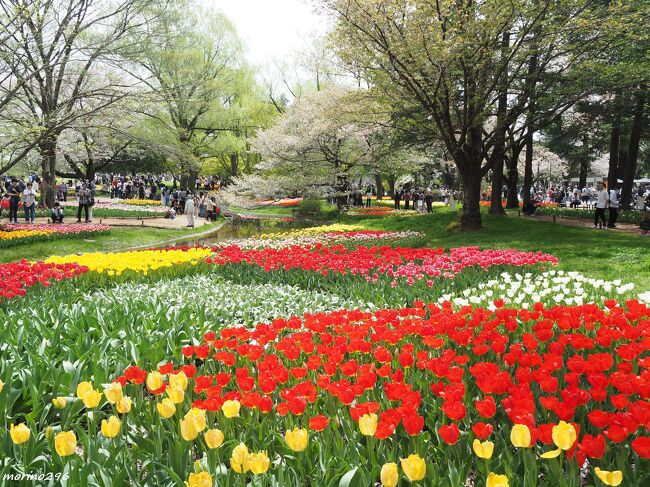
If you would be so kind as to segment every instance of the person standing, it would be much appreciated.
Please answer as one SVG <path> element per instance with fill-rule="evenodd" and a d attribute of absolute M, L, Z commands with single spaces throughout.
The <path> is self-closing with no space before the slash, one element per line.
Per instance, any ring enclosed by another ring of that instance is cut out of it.
<path fill-rule="evenodd" d="M 433 211 L 432 206 L 433 200 L 434 198 L 432 193 L 431 190 L 427 190 L 425 197 L 425 200 L 427 209 L 427 213 L 432 213 Z"/>
<path fill-rule="evenodd" d="M 606 211 L 608 200 L 608 195 L 606 191 L 602 182 L 599 182 L 597 186 L 596 199 L 596 205 L 594 223 L 593 228 L 605 228 L 606 226 L 605 209 Z"/>
<path fill-rule="evenodd" d="M 188 222 L 187 227 L 194 227 L 194 209 L 195 211 L 194 199 L 190 194 L 186 194 L 186 198 L 184 206 L 184 211 L 187 217 Z"/>
<path fill-rule="evenodd" d="M 401 197 L 402 195 L 400 190 L 396 190 L 394 194 L 394 207 L 396 210 L 400 210 L 400 205 Z"/>
<path fill-rule="evenodd" d="M 405 191 L 403 195 L 403 199 L 405 203 L 405 210 L 409 210 L 410 208 L 411 194 L 409 190 Z"/>
<path fill-rule="evenodd" d="M 22 192 L 22 200 L 26 223 L 34 223 L 35 219 L 35 212 L 37 193 L 33 188 L 33 183 L 29 182 L 26 189 Z"/>
<path fill-rule="evenodd" d="M 81 224 L 81 213 L 83 208 L 85 215 L 85 222 L 89 224 L 89 205 L 91 197 L 91 192 L 88 188 L 88 185 L 84 182 L 81 187 L 77 195 L 78 201 L 77 222 Z"/>
<path fill-rule="evenodd" d="M 371 185 L 367 187 L 366 196 L 366 207 L 369 208 L 371 207 L 372 189 Z"/>
<path fill-rule="evenodd" d="M 17 215 L 19 204 L 21 191 L 16 178 L 12 178 L 9 186 L 7 190 L 7 195 L 9 198 L 9 223 L 17 223 Z"/>
<path fill-rule="evenodd" d="M 609 196 L 609 217 L 608 221 L 607 228 L 616 228 L 616 223 L 618 215 L 618 198 L 617 185 L 613 185 L 610 191 Z"/>

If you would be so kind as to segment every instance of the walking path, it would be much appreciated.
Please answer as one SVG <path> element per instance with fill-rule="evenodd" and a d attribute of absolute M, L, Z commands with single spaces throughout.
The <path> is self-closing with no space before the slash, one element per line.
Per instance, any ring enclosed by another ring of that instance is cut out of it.
<path fill-rule="evenodd" d="M 580 228 L 587 228 L 592 229 L 593 221 L 584 219 L 563 218 L 543 215 L 527 216 L 522 215 L 522 217 L 531 220 L 550 222 L 566 226 L 570 226 Z M 629 233 L 639 233 L 639 226 L 633 224 L 617 223 L 615 229 L 607 229 L 606 231 Z M 595 231 L 598 229 L 593 229 Z"/>

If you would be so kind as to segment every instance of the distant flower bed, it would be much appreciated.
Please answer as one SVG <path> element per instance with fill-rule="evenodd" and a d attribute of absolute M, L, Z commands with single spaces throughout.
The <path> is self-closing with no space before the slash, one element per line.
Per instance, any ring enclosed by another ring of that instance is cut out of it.
<path fill-rule="evenodd" d="M 151 199 L 127 199 L 125 200 L 118 200 L 119 203 L 123 204 L 141 206 L 159 206 L 162 204 L 161 200 Z"/>
<path fill-rule="evenodd" d="M 256 201 L 256 204 L 260 206 L 270 206 L 291 207 L 298 206 L 302 202 L 303 198 L 284 198 L 280 200 L 264 200 Z"/>
<path fill-rule="evenodd" d="M 554 207 L 543 206 L 537 209 L 536 214 L 547 216 L 558 216 L 564 218 L 569 218 L 593 220 L 595 210 L 591 209 L 578 208 Z M 643 212 L 624 210 L 619 212 L 617 222 L 633 224 L 640 224 L 643 217 Z"/>
<path fill-rule="evenodd" d="M 46 240 L 76 236 L 83 237 L 100 233 L 108 232 L 111 227 L 107 225 L 89 224 L 20 224 L 18 225 L 0 225 L 0 247 L 6 247 L 35 241 Z"/>

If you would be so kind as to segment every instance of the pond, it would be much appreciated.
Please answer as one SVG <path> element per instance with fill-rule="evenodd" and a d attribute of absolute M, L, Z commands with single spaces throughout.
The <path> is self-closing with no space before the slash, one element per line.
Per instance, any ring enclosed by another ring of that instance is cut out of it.
<path fill-rule="evenodd" d="M 256 219 L 258 220 L 242 221 L 236 222 L 228 221 L 215 231 L 197 238 L 193 237 L 176 243 L 176 245 L 203 245 L 208 246 L 230 240 L 247 238 L 265 234 L 284 232 L 298 228 L 303 228 L 305 224 L 298 224 L 294 222 L 290 222 L 267 219 Z"/>

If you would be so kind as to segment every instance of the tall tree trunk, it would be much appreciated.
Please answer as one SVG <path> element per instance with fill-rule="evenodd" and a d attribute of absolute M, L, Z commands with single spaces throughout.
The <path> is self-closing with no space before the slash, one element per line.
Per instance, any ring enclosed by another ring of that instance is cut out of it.
<path fill-rule="evenodd" d="M 388 195 L 392 198 L 394 198 L 395 192 L 395 190 L 396 178 L 392 175 L 388 177 L 388 184 L 389 188 Z"/>
<path fill-rule="evenodd" d="M 489 214 L 501 216 L 505 215 L 502 198 L 503 188 L 503 180 L 506 138 L 507 92 L 506 76 L 502 76 L 502 80 L 499 84 L 499 91 L 497 111 L 497 122 L 495 142 L 492 155 L 493 160 L 491 184 L 492 188 L 491 195 L 491 204 Z M 510 40 L 510 32 L 504 32 L 502 37 L 501 48 L 501 55 L 502 59 L 506 59 Z"/>
<path fill-rule="evenodd" d="M 621 111 L 620 94 L 615 94 L 614 109 L 612 124 L 612 127 L 610 135 L 609 160 L 608 173 L 608 186 L 610 189 L 617 185 L 620 144 L 621 126 Z M 584 186 L 580 186 L 582 189 Z"/>
<path fill-rule="evenodd" d="M 534 130 L 531 123 L 528 127 L 525 139 L 525 164 L 524 168 L 523 195 L 523 203 L 525 207 L 531 200 L 531 191 L 533 180 L 533 155 L 534 143 L 533 136 Z"/>
<path fill-rule="evenodd" d="M 479 230 L 481 227 L 480 200 L 481 188 L 481 181 L 480 170 L 461 173 L 461 178 L 463 186 L 463 204 L 460 221 L 461 230 Z"/>
<path fill-rule="evenodd" d="M 507 168 L 508 172 L 506 181 L 507 187 L 507 201 L 506 208 L 513 209 L 519 208 L 518 189 L 518 182 L 519 178 L 518 167 L 519 157 L 523 148 L 521 144 L 516 144 L 511 147 L 512 152 L 508 160 Z"/>
<path fill-rule="evenodd" d="M 631 129 L 624 174 L 622 191 L 621 206 L 624 209 L 630 209 L 632 200 L 632 191 L 633 181 L 636 173 L 639 148 L 641 136 L 644 128 L 644 110 L 646 98 L 647 85 L 643 82 L 640 86 L 635 98 L 635 106 Z"/>
<path fill-rule="evenodd" d="M 384 195 L 384 191 L 382 178 L 381 173 L 377 173 L 375 174 L 375 178 L 376 192 L 377 200 L 382 200 Z"/>
<path fill-rule="evenodd" d="M 237 175 L 239 171 L 239 164 L 238 166 L 239 157 L 237 153 L 234 153 L 229 156 L 230 164 L 230 174 L 231 178 L 237 176 Z"/>
<path fill-rule="evenodd" d="M 51 136 L 38 145 L 41 158 L 42 181 L 41 194 L 41 204 L 50 208 L 54 207 L 55 195 L 56 173 L 56 149 L 57 141 L 55 137 Z"/>

